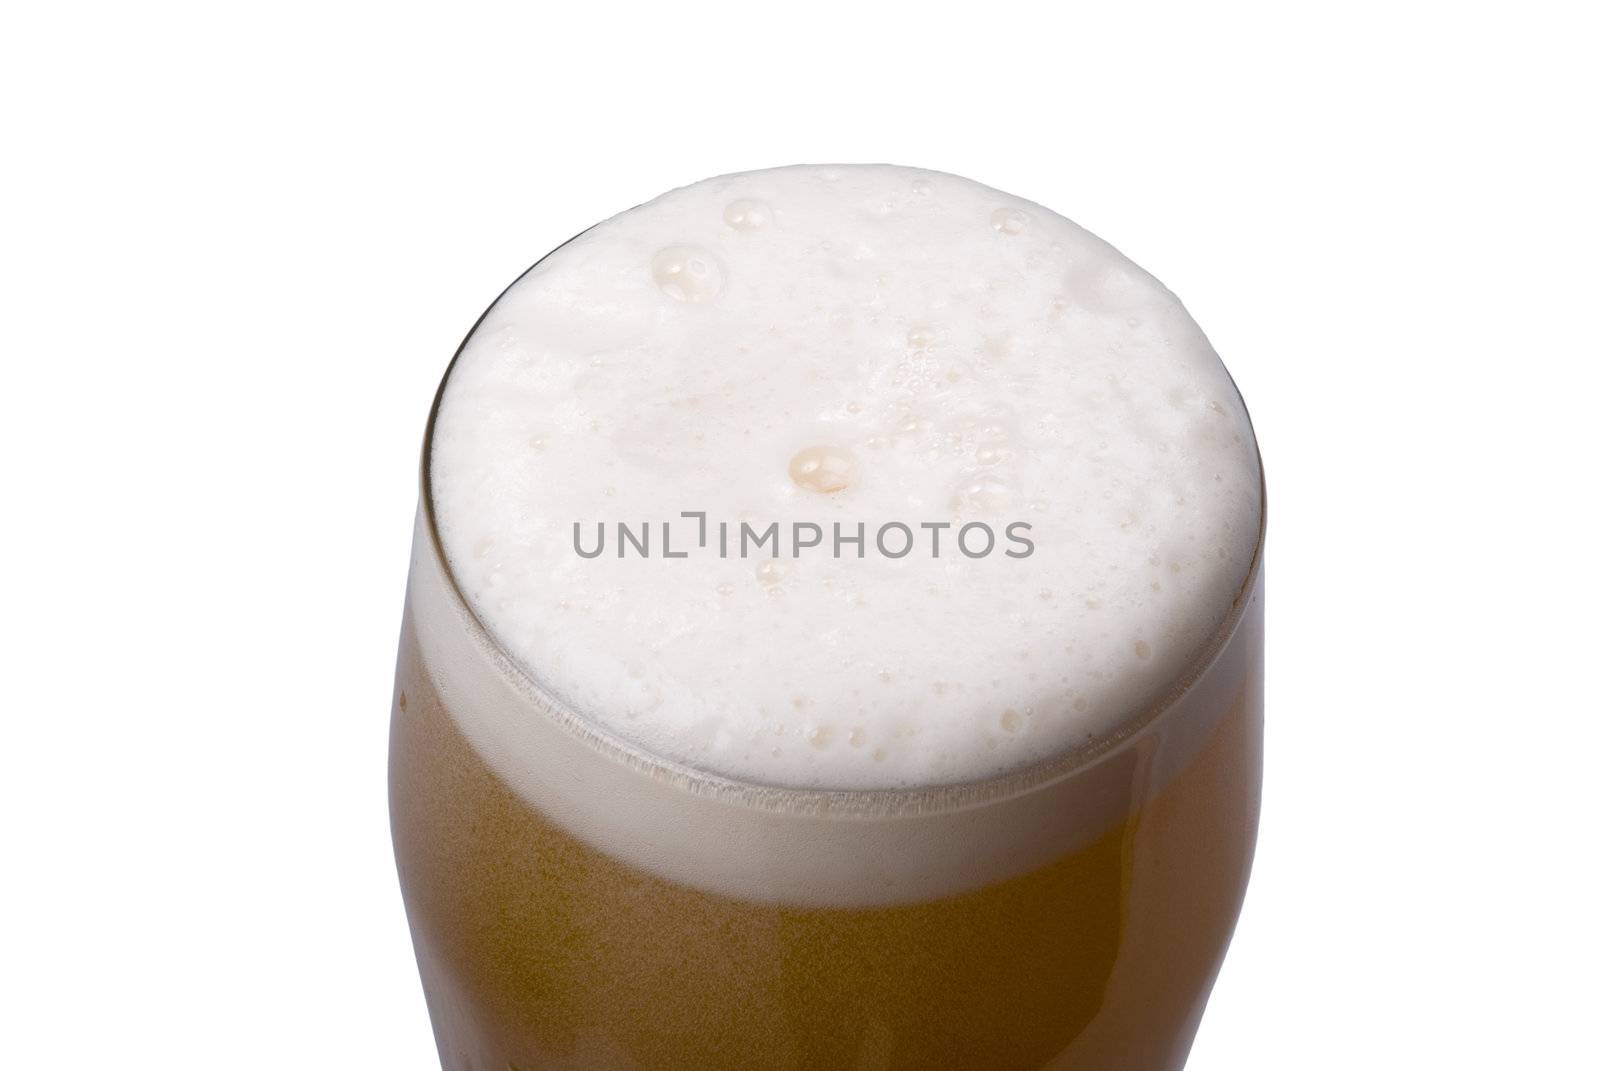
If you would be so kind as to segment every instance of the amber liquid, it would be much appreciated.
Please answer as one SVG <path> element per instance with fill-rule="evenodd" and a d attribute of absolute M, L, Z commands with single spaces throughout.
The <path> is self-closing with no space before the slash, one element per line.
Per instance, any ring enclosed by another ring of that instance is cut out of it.
<path fill-rule="evenodd" d="M 794 1069 L 1071 1069 L 1075 1071 L 1169 1071 L 1182 1067 L 1240 909 L 1253 851 L 1259 800 L 1262 725 L 1258 659 L 1190 762 L 1160 787 L 1090 844 L 1040 869 L 975 891 L 929 902 L 860 909 L 795 907 L 743 901 L 671 883 L 607 856 L 551 824 L 512 792 L 465 740 L 429 678 L 408 619 L 402 637 L 390 756 L 391 814 L 400 878 L 442 1064 L 445 1069 Z"/>

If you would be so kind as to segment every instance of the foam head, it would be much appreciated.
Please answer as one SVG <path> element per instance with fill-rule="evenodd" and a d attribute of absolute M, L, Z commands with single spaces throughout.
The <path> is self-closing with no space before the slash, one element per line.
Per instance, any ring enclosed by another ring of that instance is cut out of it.
<path fill-rule="evenodd" d="M 1068 753 L 1109 734 L 1175 685 L 1217 632 L 1246 581 L 1261 519 L 1259 464 L 1245 410 L 1219 358 L 1173 294 L 1107 244 L 1047 209 L 956 176 L 888 166 L 789 167 L 716 178 L 675 191 L 590 229 L 530 269 L 488 312 L 453 366 L 437 413 L 429 461 L 434 512 L 446 559 L 464 598 L 510 658 L 577 717 L 637 749 L 733 780 L 796 788 L 875 789 L 971 783 Z"/>

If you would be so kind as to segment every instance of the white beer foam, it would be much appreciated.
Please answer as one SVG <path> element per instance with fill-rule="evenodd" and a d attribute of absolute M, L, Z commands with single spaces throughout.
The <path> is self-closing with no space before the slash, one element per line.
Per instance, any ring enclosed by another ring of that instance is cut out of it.
<path fill-rule="evenodd" d="M 791 167 L 708 179 L 615 217 L 559 248 L 517 282 L 484 317 L 452 368 L 436 415 L 429 464 L 435 521 L 454 582 L 504 653 L 563 708 L 643 752 L 733 781 L 801 789 L 874 790 L 973 783 L 1094 745 L 1170 690 L 1218 632 L 1247 580 L 1261 523 L 1260 468 L 1244 407 L 1217 355 L 1174 295 L 1111 247 L 1048 209 L 952 175 L 887 166 Z M 781 525 L 783 557 L 717 557 L 717 524 Z M 872 535 L 888 521 L 916 529 L 914 552 L 897 560 L 878 554 Z M 969 559 L 954 546 L 955 529 L 977 520 L 997 532 L 995 551 Z M 651 526 L 651 558 L 617 557 L 616 521 Z M 867 526 L 866 557 L 831 557 L 832 523 Z M 791 557 L 791 523 L 822 525 L 825 544 Z M 600 521 L 608 528 L 605 554 L 590 561 L 573 550 L 574 522 L 591 548 Z M 493 761 L 512 781 L 543 758 L 502 752 Z M 1026 522 L 1032 555 L 1007 558 L 1006 527 Z M 706 549 L 685 511 L 704 511 L 712 528 Z M 662 559 L 662 522 L 687 559 Z M 948 522 L 936 560 L 924 522 Z"/>

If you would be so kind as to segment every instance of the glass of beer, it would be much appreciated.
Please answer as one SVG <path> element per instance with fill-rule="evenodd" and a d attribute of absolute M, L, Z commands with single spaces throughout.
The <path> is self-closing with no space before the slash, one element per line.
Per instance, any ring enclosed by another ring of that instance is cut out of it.
<path fill-rule="evenodd" d="M 399 878 L 444 1069 L 1036 1069 L 1167 1071 L 1182 1067 L 1237 918 L 1253 854 L 1261 779 L 1263 494 L 1259 459 L 1245 407 L 1216 354 L 1176 297 L 1106 243 L 1044 207 L 949 174 L 889 166 L 799 167 L 724 176 L 685 187 L 597 225 L 546 256 L 501 295 L 473 328 L 445 375 L 428 426 L 392 717 L 389 797 Z"/>

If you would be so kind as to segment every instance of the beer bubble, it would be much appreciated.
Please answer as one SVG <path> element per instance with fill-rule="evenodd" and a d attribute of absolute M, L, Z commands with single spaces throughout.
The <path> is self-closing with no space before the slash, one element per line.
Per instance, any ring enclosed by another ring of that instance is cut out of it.
<path fill-rule="evenodd" d="M 798 486 L 806 490 L 832 494 L 847 488 L 856 481 L 857 467 L 853 453 L 845 447 L 834 445 L 817 445 L 800 450 L 790 461 L 788 469 L 791 480 Z"/>
<path fill-rule="evenodd" d="M 1006 460 L 1009 456 L 1009 452 L 1004 446 L 988 445 L 978 447 L 973 456 L 978 463 L 985 466 L 998 464 Z"/>
<path fill-rule="evenodd" d="M 710 301 L 719 294 L 723 286 L 723 271 L 721 265 L 710 252 L 696 246 L 678 245 L 660 249 L 651 260 L 652 276 L 656 284 L 664 293 L 678 301 L 694 304 Z"/>
<path fill-rule="evenodd" d="M 724 209 L 723 218 L 727 225 L 738 231 L 752 231 L 765 227 L 771 218 L 771 210 L 764 202 L 753 199 L 742 198 L 729 203 Z"/>
<path fill-rule="evenodd" d="M 1016 209 L 1007 207 L 995 209 L 990 218 L 991 225 L 996 232 L 1006 235 L 1017 235 L 1022 233 L 1026 228 L 1028 220 L 1026 214 Z"/>
<path fill-rule="evenodd" d="M 951 508 L 958 513 L 977 512 L 995 512 L 1005 509 L 1010 503 L 1010 489 L 1005 481 L 996 476 L 987 473 L 969 478 L 958 485 L 951 497 Z"/>

